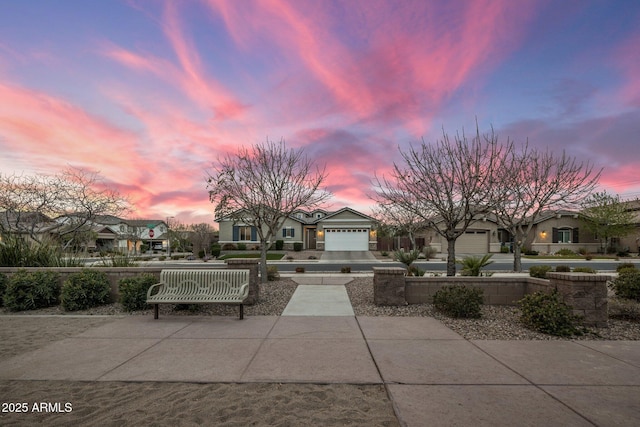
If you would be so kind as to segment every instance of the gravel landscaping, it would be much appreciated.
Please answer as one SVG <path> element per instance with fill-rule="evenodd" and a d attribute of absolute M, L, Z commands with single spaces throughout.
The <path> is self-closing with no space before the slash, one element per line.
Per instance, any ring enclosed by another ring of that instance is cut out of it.
<path fill-rule="evenodd" d="M 483 306 L 481 319 L 453 319 L 437 311 L 432 304 L 419 304 L 400 307 L 384 307 L 373 305 L 373 285 L 371 277 L 357 277 L 345 286 L 356 316 L 427 316 L 436 318 L 468 340 L 549 340 L 567 339 L 584 340 L 640 340 L 640 323 L 636 321 L 609 319 L 609 328 L 590 328 L 585 335 L 569 338 L 556 337 L 532 331 L 522 326 L 519 321 L 519 311 L 517 307 L 505 306 Z M 272 315 L 276 316 L 282 313 L 298 285 L 288 277 L 281 280 L 260 285 L 260 301 L 254 305 L 245 307 L 245 315 L 250 316 Z M 124 311 L 119 303 L 114 303 L 87 310 L 72 312 L 66 312 L 59 306 L 36 310 L 14 313 L 1 307 L 0 314 L 37 315 L 139 315 L 152 316 L 152 309 L 129 313 Z M 189 307 L 178 311 L 171 305 L 160 305 L 160 315 L 214 315 L 237 316 L 238 307 L 219 304 L 198 305 Z M 614 298 L 609 306 L 619 306 Z"/>

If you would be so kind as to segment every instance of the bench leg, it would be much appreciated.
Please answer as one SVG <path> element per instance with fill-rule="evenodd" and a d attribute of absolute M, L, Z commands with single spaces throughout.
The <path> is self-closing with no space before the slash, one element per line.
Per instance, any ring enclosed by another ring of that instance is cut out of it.
<path fill-rule="evenodd" d="M 244 317 L 243 304 L 240 304 L 239 309 L 239 319 L 242 320 L 243 320 Z"/>
<path fill-rule="evenodd" d="M 159 317 L 159 306 L 158 304 L 154 304 L 154 319 L 158 319 Z"/>

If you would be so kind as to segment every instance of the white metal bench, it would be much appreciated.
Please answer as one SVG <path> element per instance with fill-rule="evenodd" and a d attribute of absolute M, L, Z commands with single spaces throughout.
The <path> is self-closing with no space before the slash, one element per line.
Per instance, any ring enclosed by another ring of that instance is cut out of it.
<path fill-rule="evenodd" d="M 181 304 L 201 304 L 214 303 L 239 304 L 239 318 L 243 320 L 243 301 L 247 298 L 249 291 L 249 270 L 217 269 L 181 269 L 177 270 L 162 270 L 160 274 L 160 282 L 151 286 L 147 293 L 147 304 L 154 304 L 154 319 L 158 319 L 158 305 L 162 303 Z"/>

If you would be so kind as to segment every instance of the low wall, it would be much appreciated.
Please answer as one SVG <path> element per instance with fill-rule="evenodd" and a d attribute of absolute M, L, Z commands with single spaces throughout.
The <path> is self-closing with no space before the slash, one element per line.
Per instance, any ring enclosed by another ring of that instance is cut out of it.
<path fill-rule="evenodd" d="M 415 277 L 407 276 L 405 280 L 405 292 L 407 304 L 431 303 L 436 292 L 445 286 L 458 285 L 464 285 L 471 288 L 479 288 L 483 290 L 484 304 L 491 305 L 514 305 L 527 294 L 540 290 L 547 290 L 551 288 L 551 283 L 547 280 L 534 278 L 520 277 L 513 278 L 503 277 L 492 278 L 482 277 Z"/>
<path fill-rule="evenodd" d="M 159 282 L 160 277 L 160 273 L 163 267 L 160 266 L 156 267 L 88 267 L 93 271 L 102 271 L 106 273 L 111 287 L 110 297 L 112 302 L 118 301 L 120 296 L 118 287 L 119 282 L 122 278 L 133 277 L 146 273 L 155 276 Z M 259 295 L 258 261 L 250 260 L 244 260 L 240 262 L 228 262 L 227 268 L 236 269 L 250 269 L 250 292 L 245 304 L 250 305 L 258 301 Z M 44 270 L 57 272 L 60 276 L 60 286 L 71 274 L 79 272 L 84 269 L 81 267 L 61 267 L 57 268 L 53 267 L 48 268 L 34 267 L 15 268 L 13 267 L 0 267 L 0 273 L 3 273 L 10 277 L 19 270 L 34 271 L 40 271 Z"/>
<path fill-rule="evenodd" d="M 146 273 L 154 275 L 159 281 L 161 267 L 89 267 L 93 271 L 102 271 L 106 273 L 111 287 L 111 302 L 115 302 L 119 300 L 119 295 L 118 284 L 121 278 L 134 277 Z M 83 267 L 61 267 L 57 268 L 53 267 L 49 268 L 33 267 L 16 268 L 10 267 L 0 267 L 0 272 L 5 274 L 9 277 L 19 270 L 34 271 L 40 271 L 44 270 L 57 272 L 60 276 L 60 285 L 65 282 L 70 275 L 82 271 Z"/>
<path fill-rule="evenodd" d="M 484 304 L 493 305 L 514 305 L 525 296 L 539 291 L 550 292 L 557 290 L 565 303 L 572 307 L 574 313 L 583 319 L 582 324 L 586 326 L 607 327 L 608 318 L 607 281 L 612 278 L 608 276 L 583 273 L 547 273 L 548 279 L 526 277 L 452 277 L 448 276 L 436 277 L 421 277 L 405 276 L 406 272 L 405 268 L 374 268 L 374 304 L 379 305 L 400 306 L 410 304 L 432 303 L 434 294 L 444 286 L 462 285 L 483 290 Z"/>

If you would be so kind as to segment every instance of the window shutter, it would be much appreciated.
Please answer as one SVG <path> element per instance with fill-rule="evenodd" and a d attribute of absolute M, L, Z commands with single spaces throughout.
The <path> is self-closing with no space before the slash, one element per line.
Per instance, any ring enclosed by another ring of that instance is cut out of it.
<path fill-rule="evenodd" d="M 292 227 L 291 230 L 291 237 L 295 237 L 295 228 Z"/>
<path fill-rule="evenodd" d="M 286 236 L 286 228 L 283 227 L 282 230 L 282 237 L 285 238 Z"/>
<path fill-rule="evenodd" d="M 579 230 L 578 228 L 574 228 L 573 230 L 572 237 L 572 243 L 579 243 Z"/>
<path fill-rule="evenodd" d="M 256 227 L 251 227 L 251 241 L 257 241 L 257 231 Z"/>
<path fill-rule="evenodd" d="M 556 228 L 552 228 L 552 243 L 558 243 L 559 237 L 558 229 Z"/>
<path fill-rule="evenodd" d="M 239 227 L 237 226 L 233 226 L 233 235 L 232 240 L 235 241 L 239 241 Z"/>

